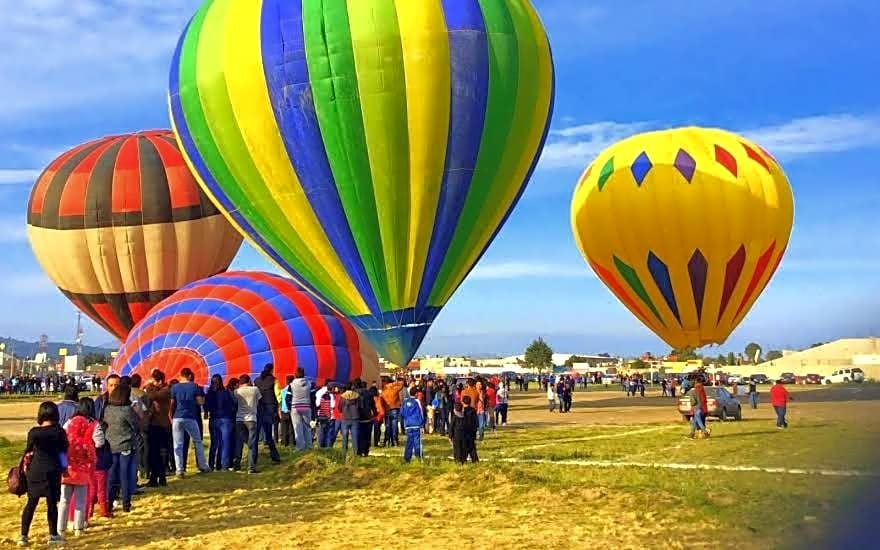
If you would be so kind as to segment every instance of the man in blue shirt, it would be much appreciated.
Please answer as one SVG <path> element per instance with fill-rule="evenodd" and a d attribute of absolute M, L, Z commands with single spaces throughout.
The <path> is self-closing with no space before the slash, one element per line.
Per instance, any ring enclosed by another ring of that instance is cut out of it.
<path fill-rule="evenodd" d="M 198 425 L 199 421 L 199 407 L 204 404 L 204 396 L 201 388 L 193 382 L 194 375 L 190 368 L 186 367 L 181 370 L 180 375 L 183 381 L 175 385 L 171 390 L 172 432 L 177 469 L 177 475 L 180 479 L 185 476 L 184 463 L 185 434 L 194 442 L 198 470 L 204 474 L 210 471 L 207 466 L 201 432 Z"/>

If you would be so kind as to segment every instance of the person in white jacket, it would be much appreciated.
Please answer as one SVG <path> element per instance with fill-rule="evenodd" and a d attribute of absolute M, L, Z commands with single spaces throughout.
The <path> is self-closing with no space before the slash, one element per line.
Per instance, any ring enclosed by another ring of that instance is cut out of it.
<path fill-rule="evenodd" d="M 554 385 L 552 384 L 548 384 L 547 395 L 548 404 L 549 408 L 549 412 L 553 413 L 556 409 L 557 398 Z"/>
<path fill-rule="evenodd" d="M 496 391 L 495 422 L 495 424 L 504 426 L 507 424 L 507 420 L 509 397 L 509 393 L 507 386 L 504 382 L 500 382 Z"/>

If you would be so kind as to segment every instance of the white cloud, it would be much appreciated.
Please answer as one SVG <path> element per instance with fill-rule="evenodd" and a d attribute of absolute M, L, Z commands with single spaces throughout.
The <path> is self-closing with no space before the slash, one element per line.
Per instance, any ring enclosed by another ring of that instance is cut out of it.
<path fill-rule="evenodd" d="M 0 169 L 0 185 L 27 183 L 32 183 L 37 179 L 41 172 L 42 171 L 33 169 L 28 170 Z"/>
<path fill-rule="evenodd" d="M 26 226 L 26 221 L 23 214 L 20 219 L 14 219 L 10 217 L 4 218 L 0 218 L 0 243 L 6 244 L 11 243 L 23 243 L 27 241 Z"/>
<path fill-rule="evenodd" d="M 864 148 L 880 146 L 880 116 L 872 114 L 861 115 L 849 114 L 831 114 L 799 118 L 780 124 L 734 131 L 751 139 L 779 158 L 788 158 L 825 153 L 832 153 Z M 541 157 L 540 166 L 545 169 L 568 168 L 584 168 L 604 149 L 620 140 L 642 131 L 667 128 L 672 126 L 645 122 L 621 123 L 610 120 L 552 130 Z"/>
<path fill-rule="evenodd" d="M 832 153 L 880 145 L 880 116 L 860 116 L 849 114 L 838 114 L 799 118 L 783 124 L 741 131 L 742 134 L 751 139 L 778 157 L 789 157 L 821 153 Z"/>
<path fill-rule="evenodd" d="M 591 276 L 591 270 L 586 264 L 579 266 L 569 264 L 549 263 L 538 260 L 532 261 L 516 261 L 493 263 L 477 266 L 468 277 L 472 279 L 493 280 L 506 279 L 535 278 L 579 278 Z"/>
<path fill-rule="evenodd" d="M 12 274 L 3 278 L 3 287 L 5 292 L 17 296 L 25 296 L 52 295 L 58 292 L 56 288 L 46 275 L 39 273 L 26 273 L 22 274 Z"/>
<path fill-rule="evenodd" d="M 0 52 L 0 72 L 3 76 L 3 86 L 0 90 L 0 120 L 23 120 L 37 113 L 43 113 L 111 100 L 131 102 L 151 96 L 160 102 L 167 83 L 169 62 L 176 42 L 187 20 L 198 9 L 199 0 L 180 0 L 173 2 L 153 0 L 130 0 L 124 3 L 104 0 L 29 0 L 24 8 L 18 0 L 0 0 Z"/>

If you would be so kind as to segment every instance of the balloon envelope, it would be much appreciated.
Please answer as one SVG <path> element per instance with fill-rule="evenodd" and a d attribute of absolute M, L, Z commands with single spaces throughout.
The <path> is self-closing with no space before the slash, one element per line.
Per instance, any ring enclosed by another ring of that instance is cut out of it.
<path fill-rule="evenodd" d="M 275 377 L 282 381 L 301 367 L 306 376 L 322 384 L 326 380 L 345 382 L 358 378 L 371 382 L 378 379 L 379 370 L 376 352 L 349 321 L 304 291 L 292 280 L 272 274 L 256 272 L 229 272 L 190 284 L 160 303 L 132 331 L 114 362 L 114 371 L 123 375 L 138 373 L 146 380 L 154 368 L 162 369 L 168 380 L 178 377 L 182 368 L 189 367 L 195 374 L 197 383 L 205 385 L 215 373 L 226 379 L 248 373 L 252 379 L 259 375 L 267 363 L 275 365 Z"/>
<path fill-rule="evenodd" d="M 574 194 L 571 213 L 573 231 L 580 250 L 597 275 L 637 318 L 675 349 L 723 342 L 749 311 L 779 265 L 789 241 L 793 220 L 793 196 L 788 180 L 776 160 L 756 144 L 740 136 L 718 129 L 683 128 L 637 135 L 617 143 L 601 153 L 582 176 Z"/>
<path fill-rule="evenodd" d="M 28 203 L 27 232 L 34 254 L 48 276 L 77 307 L 120 340 L 124 340 L 129 330 L 157 303 L 185 284 L 226 270 L 241 246 L 241 237 L 197 185 L 185 163 L 170 131 L 150 131 L 102 138 L 79 146 L 63 154 L 51 163 L 37 180 Z"/>
<path fill-rule="evenodd" d="M 208 0 L 186 28 L 173 59 L 170 84 L 170 116 L 186 157 L 203 185 L 243 234 L 284 270 L 356 323 L 385 357 L 406 366 L 440 310 L 489 245 L 524 189 L 544 140 L 552 111 L 553 70 L 547 36 L 529 0 L 372 0 L 309 2 L 285 0 Z"/>

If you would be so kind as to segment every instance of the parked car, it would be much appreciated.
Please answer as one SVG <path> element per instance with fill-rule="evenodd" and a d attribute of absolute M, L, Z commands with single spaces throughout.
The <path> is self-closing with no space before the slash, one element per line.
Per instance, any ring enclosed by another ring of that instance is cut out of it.
<path fill-rule="evenodd" d="M 860 383 L 864 381 L 864 372 L 859 368 L 848 368 L 844 369 L 840 369 L 835 371 L 829 376 L 824 379 L 824 384 L 841 383 L 858 382 Z"/>
<path fill-rule="evenodd" d="M 738 400 L 734 397 L 723 387 L 712 387 L 706 386 L 705 389 L 707 396 L 707 416 L 717 417 L 724 421 L 730 418 L 737 420 L 742 420 L 742 407 Z M 678 410 L 686 420 L 690 421 L 692 414 L 692 409 L 689 396 L 685 395 L 678 400 Z"/>
<path fill-rule="evenodd" d="M 748 377 L 732 374 L 727 376 L 727 385 L 738 385 L 742 382 L 748 380 Z"/>
<path fill-rule="evenodd" d="M 780 375 L 779 380 L 784 384 L 795 384 L 797 380 L 796 374 L 787 372 Z"/>
<path fill-rule="evenodd" d="M 823 384 L 823 377 L 818 374 L 807 374 L 802 381 L 803 384 Z"/>
<path fill-rule="evenodd" d="M 751 381 L 755 382 L 757 384 L 767 384 L 771 382 L 771 381 L 767 375 L 758 373 L 759 374 L 752 374 L 750 377 Z"/>

